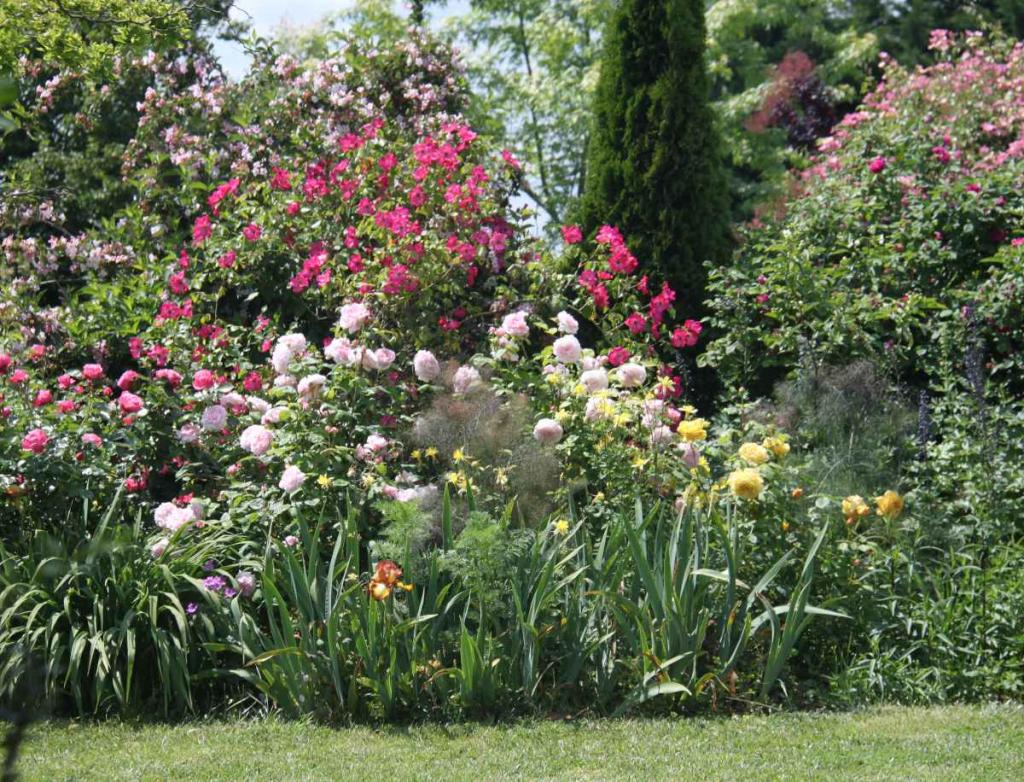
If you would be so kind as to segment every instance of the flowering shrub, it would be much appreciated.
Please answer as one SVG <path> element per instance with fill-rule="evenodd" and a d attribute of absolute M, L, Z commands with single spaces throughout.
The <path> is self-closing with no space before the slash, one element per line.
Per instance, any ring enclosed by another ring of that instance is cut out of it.
<path fill-rule="evenodd" d="M 937 63 L 911 72 L 883 58 L 884 78 L 856 112 L 846 116 L 824 140 L 780 218 L 750 226 L 735 263 L 713 273 L 712 302 L 717 333 L 703 359 L 732 384 L 753 384 L 757 390 L 798 364 L 801 354 L 823 364 L 846 363 L 857 357 L 871 358 L 907 378 L 933 377 L 960 360 L 969 322 L 976 323 L 1000 379 L 1020 390 L 1019 337 L 1021 227 L 1019 223 L 1024 119 L 1024 47 L 972 33 L 960 39 L 938 30 L 931 39 Z"/>

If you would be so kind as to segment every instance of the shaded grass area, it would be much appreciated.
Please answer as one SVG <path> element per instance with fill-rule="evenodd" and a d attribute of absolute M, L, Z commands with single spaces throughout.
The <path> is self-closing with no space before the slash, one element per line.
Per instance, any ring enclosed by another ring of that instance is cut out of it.
<path fill-rule="evenodd" d="M 369 728 L 337 729 L 277 721 L 192 723 L 177 725 L 88 724 L 56 722 L 33 727 L 20 766 L 23 780 L 54 782 L 61 780 L 298 780 L 373 779 L 485 781 L 507 779 L 596 780 L 758 779 L 763 780 L 1024 780 L 1024 706 L 881 708 L 842 714 L 788 714 L 715 719 L 681 719 L 520 723 L 504 726 L 457 725 L 374 730 Z"/>

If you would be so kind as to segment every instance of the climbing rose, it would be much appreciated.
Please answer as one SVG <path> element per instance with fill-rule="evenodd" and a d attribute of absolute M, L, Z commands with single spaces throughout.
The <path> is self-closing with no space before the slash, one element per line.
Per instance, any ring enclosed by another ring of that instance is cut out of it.
<path fill-rule="evenodd" d="M 578 323 L 574 317 L 564 311 L 560 311 L 557 316 L 558 328 L 563 334 L 574 335 L 578 332 Z"/>

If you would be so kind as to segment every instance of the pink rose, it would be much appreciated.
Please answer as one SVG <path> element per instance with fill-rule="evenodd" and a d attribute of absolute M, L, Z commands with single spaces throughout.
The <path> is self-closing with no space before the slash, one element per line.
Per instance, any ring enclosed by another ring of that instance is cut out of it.
<path fill-rule="evenodd" d="M 101 437 L 94 433 L 86 433 L 82 435 L 81 440 L 84 445 L 88 445 L 94 447 L 102 447 L 102 441 Z"/>
<path fill-rule="evenodd" d="M 91 381 L 97 380 L 103 377 L 104 373 L 102 366 L 94 363 L 83 365 L 82 373 L 85 378 Z"/>
<path fill-rule="evenodd" d="M 136 383 L 140 376 L 138 373 L 133 370 L 125 370 L 117 380 L 117 386 L 121 389 L 126 391 L 131 390 L 132 386 Z"/>
<path fill-rule="evenodd" d="M 205 369 L 201 369 L 194 374 L 192 382 L 192 386 L 195 390 L 199 391 L 208 389 L 215 385 L 216 380 L 212 371 Z"/>
<path fill-rule="evenodd" d="M 125 390 L 119 397 L 117 401 L 119 406 L 124 413 L 134 413 L 140 411 L 143 407 L 143 400 L 138 396 Z"/>
<path fill-rule="evenodd" d="M 37 428 L 28 432 L 21 442 L 22 449 L 29 451 L 38 455 L 44 452 L 50 439 L 44 430 Z"/>

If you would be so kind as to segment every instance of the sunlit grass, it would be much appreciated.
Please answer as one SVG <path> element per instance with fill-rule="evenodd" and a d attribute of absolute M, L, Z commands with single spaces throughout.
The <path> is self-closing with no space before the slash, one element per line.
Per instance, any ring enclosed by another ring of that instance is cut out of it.
<path fill-rule="evenodd" d="M 790 714 L 736 718 L 561 722 L 537 721 L 497 727 L 475 725 L 433 726 L 375 730 L 367 728 L 339 729 L 276 721 L 191 723 L 174 726 L 153 725 L 53 723 L 34 727 L 20 766 L 23 780 L 54 782 L 61 780 L 248 780 L 430 780 L 487 782 L 502 779 L 609 780 L 684 780 L 707 779 L 773 780 L 1024 780 L 1024 707 L 992 706 L 986 707 L 884 708 L 845 714 Z"/>

